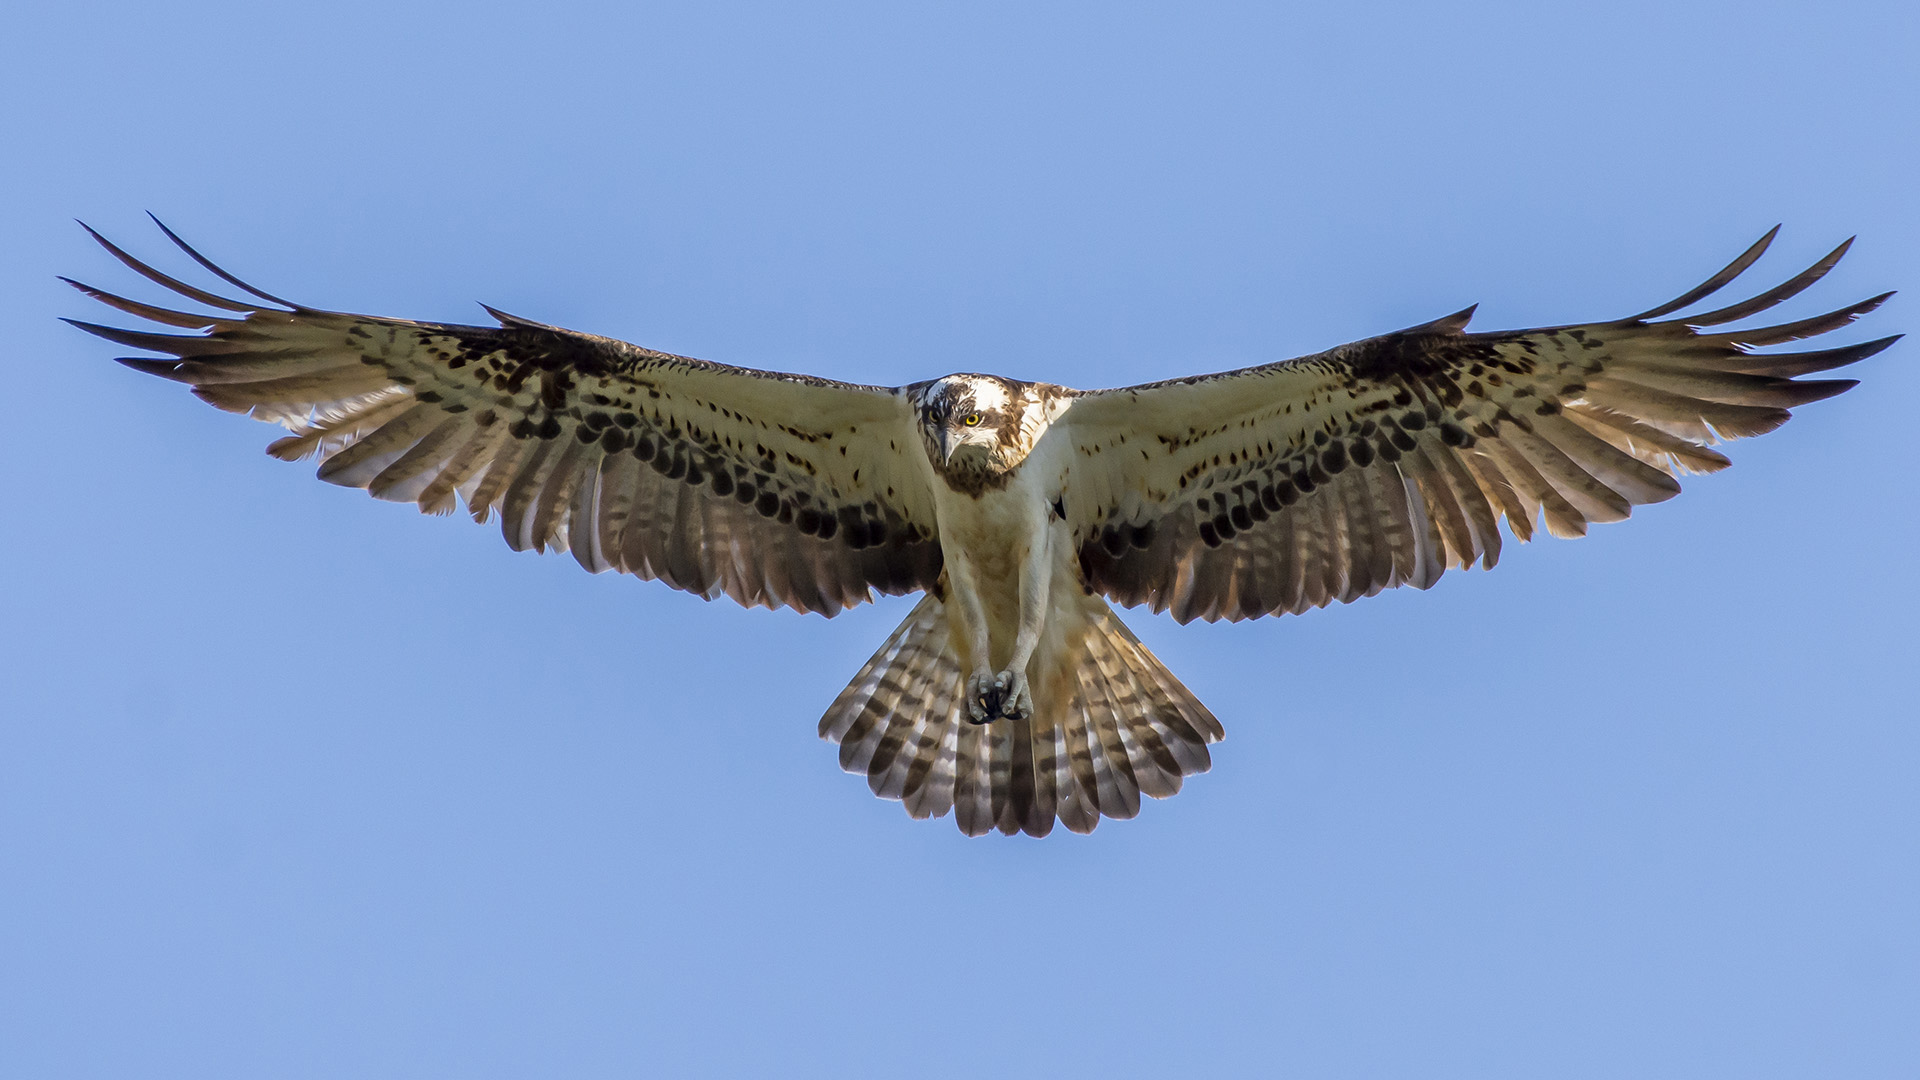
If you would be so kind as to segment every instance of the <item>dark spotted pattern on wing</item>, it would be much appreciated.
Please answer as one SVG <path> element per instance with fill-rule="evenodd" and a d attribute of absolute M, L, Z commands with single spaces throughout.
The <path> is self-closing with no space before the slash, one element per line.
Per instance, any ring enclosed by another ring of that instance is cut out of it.
<path fill-rule="evenodd" d="M 1067 413 L 1077 449 L 1072 486 L 1085 497 L 1077 527 L 1082 572 L 1092 587 L 1117 601 L 1171 611 L 1177 619 L 1242 619 L 1344 602 L 1404 583 L 1427 588 L 1449 567 L 1492 566 L 1500 553 L 1500 519 L 1523 541 L 1541 519 L 1555 536 L 1583 535 L 1589 523 L 1624 519 L 1633 506 L 1667 499 L 1679 491 L 1676 473 L 1714 471 L 1729 463 L 1709 443 L 1768 432 L 1789 418 L 1788 408 L 1843 392 L 1854 382 L 1794 378 L 1850 364 L 1885 349 L 1895 338 L 1811 352 L 1762 354 L 1751 350 L 1835 331 L 1881 304 L 1883 295 L 1822 316 L 1776 326 L 1719 332 L 1705 330 L 1767 309 L 1817 281 L 1846 251 L 1846 243 L 1793 279 L 1750 300 L 1706 314 L 1653 322 L 1716 291 L 1756 260 L 1775 234 L 1771 232 L 1725 270 L 1675 303 L 1617 322 L 1487 334 L 1464 333 L 1470 310 L 1434 323 L 1281 364 L 1085 395 Z"/>
<path fill-rule="evenodd" d="M 122 361 L 140 370 L 188 384 L 212 405 L 284 424 L 293 432 L 268 448 L 284 460 L 318 454 L 321 478 L 444 514 L 462 498 L 477 521 L 497 514 L 514 549 L 569 550 L 590 571 L 617 569 L 705 596 L 828 614 L 870 598 L 870 588 L 892 595 L 927 588 L 938 577 L 942 563 L 909 404 L 899 391 L 712 364 L 495 313 L 501 327 L 471 327 L 362 317 L 292 305 L 246 286 L 180 244 L 209 271 L 273 306 L 224 297 L 187 285 L 139 262 L 96 235 L 128 267 L 190 299 L 237 315 L 206 316 L 158 308 L 80 285 L 90 296 L 137 317 L 206 333 L 177 335 L 76 324 L 108 340 L 174 357 Z"/>

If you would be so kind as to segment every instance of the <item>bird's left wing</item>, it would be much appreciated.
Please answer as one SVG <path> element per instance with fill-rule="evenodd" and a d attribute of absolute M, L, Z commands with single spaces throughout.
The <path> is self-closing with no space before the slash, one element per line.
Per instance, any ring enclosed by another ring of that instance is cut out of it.
<path fill-rule="evenodd" d="M 223 315 L 211 316 L 155 307 L 70 281 L 96 300 L 149 321 L 205 333 L 167 334 L 74 323 L 113 342 L 170 356 L 121 360 L 136 369 L 188 384 L 204 401 L 290 428 L 268 451 L 286 461 L 317 454 L 320 478 L 438 513 L 452 512 L 459 497 L 478 521 L 498 512 L 507 542 L 516 549 L 568 550 L 591 572 L 617 569 L 711 598 L 828 614 L 870 598 L 870 589 L 895 594 L 931 587 L 942 569 L 925 464 L 908 401 L 897 390 L 734 367 L 667 354 L 495 313 L 499 328 L 434 324 L 323 311 L 263 294 L 216 267 L 168 232 L 200 265 L 255 299 L 234 299 L 194 287 L 153 269 L 94 233 L 106 249 L 141 275 Z"/>
<path fill-rule="evenodd" d="M 1771 232 L 1720 273 L 1673 302 L 1621 321 L 1521 331 L 1465 334 L 1468 313 L 1290 362 L 1079 396 L 1057 423 L 1074 443 L 1065 506 L 1087 582 L 1116 601 L 1171 611 L 1177 619 L 1243 619 L 1350 600 L 1402 584 L 1428 587 L 1448 566 L 1493 565 L 1500 551 L 1499 520 L 1524 541 L 1541 518 L 1555 536 L 1582 535 L 1590 522 L 1623 520 L 1633 507 L 1677 494 L 1676 473 L 1715 471 L 1729 462 L 1708 444 L 1768 432 L 1788 419 L 1788 408 L 1846 391 L 1854 382 L 1794 378 L 1839 367 L 1879 352 L 1897 338 L 1807 352 L 1763 353 L 1752 350 L 1835 331 L 1882 303 L 1883 295 L 1823 316 L 1748 330 L 1709 331 L 1767 309 L 1816 282 L 1846 252 L 1846 243 L 1789 282 L 1746 301 L 1706 313 L 1661 321 L 1721 288 L 1755 261 L 1775 235 Z"/>

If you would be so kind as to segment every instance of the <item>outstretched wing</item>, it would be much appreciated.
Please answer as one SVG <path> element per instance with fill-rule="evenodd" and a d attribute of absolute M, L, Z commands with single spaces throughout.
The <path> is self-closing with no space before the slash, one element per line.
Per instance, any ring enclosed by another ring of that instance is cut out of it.
<path fill-rule="evenodd" d="M 1715 293 L 1753 263 L 1771 242 L 1777 227 L 1717 275 L 1668 305 L 1616 322 L 1483 334 L 1463 333 L 1470 312 L 1305 358 L 1215 375 L 1091 393 L 1076 400 L 1061 421 L 1075 445 L 1067 507 L 1087 581 L 1115 601 L 1171 611 L 1177 619 L 1237 620 L 1344 602 L 1404 583 L 1427 588 L 1450 566 L 1493 565 L 1500 552 L 1499 519 L 1522 541 L 1530 538 L 1540 517 L 1555 536 L 1581 536 L 1589 523 L 1625 519 L 1634 505 L 1665 500 L 1678 492 L 1677 473 L 1718 471 L 1729 463 L 1710 443 L 1768 432 L 1789 418 L 1788 408 L 1843 392 L 1855 382 L 1794 378 L 1850 364 L 1887 348 L 1897 337 L 1811 352 L 1759 353 L 1752 349 L 1825 334 L 1876 308 L 1891 293 L 1815 318 L 1748 330 L 1707 331 L 1766 310 L 1816 282 L 1842 257 L 1851 240 L 1791 280 L 1752 299 L 1703 314 L 1656 322 Z"/>
<path fill-rule="evenodd" d="M 591 572 L 617 569 L 710 598 L 723 594 L 745 604 L 832 614 L 870 598 L 870 589 L 895 594 L 931 587 L 942 569 L 924 457 L 918 454 L 910 404 L 895 390 L 727 366 L 658 352 L 492 312 L 499 328 L 422 323 L 317 310 L 267 295 L 220 270 L 168 231 L 167 235 L 203 267 L 258 300 L 234 300 L 183 283 L 138 261 L 94 232 L 95 239 L 130 268 L 187 299 L 228 313 L 213 317 L 154 307 L 70 281 L 96 300 L 152 322 L 207 332 L 181 335 L 73 324 L 113 342 L 173 357 L 121 359 L 130 367 L 191 385 L 196 395 L 220 408 L 283 424 L 293 432 L 268 448 L 284 461 L 318 455 L 320 478 L 445 514 L 462 498 L 477 521 L 498 512 L 506 540 L 514 549 L 568 550 Z"/>

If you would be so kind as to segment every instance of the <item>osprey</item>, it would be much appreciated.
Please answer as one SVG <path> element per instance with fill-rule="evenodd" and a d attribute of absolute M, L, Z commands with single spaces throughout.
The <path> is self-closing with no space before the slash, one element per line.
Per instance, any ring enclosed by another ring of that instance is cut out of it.
<path fill-rule="evenodd" d="M 219 315 L 161 308 L 69 281 L 97 301 L 185 335 L 73 323 L 111 342 L 165 356 L 120 362 L 187 385 L 205 402 L 289 428 L 267 451 L 285 461 L 317 456 L 319 478 L 443 515 L 462 503 L 478 522 L 497 516 L 511 548 L 568 551 L 591 573 L 618 570 L 709 598 L 831 616 L 878 593 L 925 595 L 825 712 L 818 732 L 839 746 L 840 764 L 918 818 L 952 815 L 966 834 L 1093 830 L 1102 816 L 1124 819 L 1207 768 L 1222 725 L 1115 615 L 1108 601 L 1168 612 L 1178 621 L 1256 618 L 1348 601 L 1403 584 L 1429 588 L 1449 567 L 1494 566 L 1505 529 L 1524 542 L 1538 527 L 1567 538 L 1678 493 L 1677 474 L 1716 471 L 1730 463 L 1710 444 L 1773 430 L 1795 406 L 1841 393 L 1854 381 L 1796 378 L 1851 364 L 1885 349 L 1896 337 L 1814 351 L 1753 351 L 1834 331 L 1877 307 L 1890 293 L 1815 318 L 1745 330 L 1712 330 L 1768 309 L 1815 283 L 1846 253 L 1847 243 L 1784 284 L 1726 308 L 1669 319 L 1728 284 L 1763 254 L 1778 227 L 1705 283 L 1671 302 L 1623 320 L 1518 331 L 1466 333 L 1470 311 L 1296 360 L 1091 393 L 986 374 L 960 374 L 890 389 L 693 360 L 490 311 L 498 328 L 415 322 L 312 309 L 257 290 L 217 267 L 161 226 L 188 257 L 250 298 L 231 298 L 172 278 L 87 230 L 128 268 Z"/>

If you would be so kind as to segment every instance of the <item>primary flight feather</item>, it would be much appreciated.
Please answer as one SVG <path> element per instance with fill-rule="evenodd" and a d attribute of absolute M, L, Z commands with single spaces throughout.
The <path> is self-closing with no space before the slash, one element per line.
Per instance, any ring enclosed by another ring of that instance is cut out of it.
<path fill-rule="evenodd" d="M 212 293 L 158 271 L 93 233 L 126 267 L 218 315 L 153 306 L 71 281 L 101 303 L 188 334 L 73 324 L 105 339 L 167 358 L 122 358 L 130 367 L 187 384 L 206 402 L 287 427 L 268 452 L 285 460 L 318 456 L 320 478 L 444 514 L 463 504 L 478 522 L 496 516 L 514 549 L 567 550 L 589 571 L 619 570 L 707 597 L 831 615 L 880 593 L 926 595 L 826 711 L 819 733 L 839 745 L 841 765 L 920 818 L 952 813 L 965 833 L 1091 831 L 1102 817 L 1126 818 L 1207 767 L 1221 724 L 1116 618 L 1107 600 L 1171 612 L 1177 620 L 1236 620 L 1350 601 L 1403 583 L 1426 589 L 1448 568 L 1496 562 L 1502 533 L 1572 535 L 1678 493 L 1676 475 L 1728 465 L 1712 443 L 1772 431 L 1799 405 L 1846 391 L 1853 381 L 1801 378 L 1871 357 L 1896 337 L 1805 352 L 1754 351 L 1831 332 L 1879 306 L 1885 294 L 1816 318 L 1744 330 L 1716 330 L 1770 308 L 1818 281 L 1849 246 L 1749 301 L 1673 318 L 1732 281 L 1764 253 L 1777 228 L 1698 288 L 1643 314 L 1606 323 L 1467 334 L 1468 312 L 1297 360 L 1093 393 L 977 373 L 888 388 L 734 367 L 654 351 L 490 311 L 498 328 L 415 322 L 311 309 L 253 289 L 166 232 L 198 264 L 248 298 Z"/>

